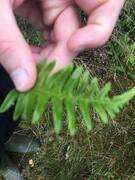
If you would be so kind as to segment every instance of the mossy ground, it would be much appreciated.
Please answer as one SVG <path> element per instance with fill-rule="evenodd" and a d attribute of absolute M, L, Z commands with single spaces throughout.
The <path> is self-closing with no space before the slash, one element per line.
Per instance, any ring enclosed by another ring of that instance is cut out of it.
<path fill-rule="evenodd" d="M 78 132 L 74 138 L 70 137 L 65 129 L 60 136 L 55 135 L 51 121 L 51 114 L 49 109 L 45 114 L 39 126 L 26 128 L 23 122 L 21 126 L 21 129 L 17 130 L 19 133 L 30 134 L 34 137 L 40 139 L 42 145 L 39 151 L 35 154 L 19 156 L 17 160 L 24 175 L 29 180 L 89 180 L 105 180 L 115 179 L 124 180 L 122 179 L 131 180 L 135 180 L 135 102 L 133 99 L 122 111 L 115 120 L 111 121 L 108 125 L 103 126 L 98 123 L 98 117 L 93 114 L 93 118 L 96 123 L 94 129 L 89 133 L 85 131 L 85 128 L 80 122 L 78 128 Z M 134 24 L 135 20 L 134 1 L 127 1 L 126 5 L 116 28 L 110 40 L 105 47 L 95 50 L 89 50 L 82 53 L 75 59 L 75 64 L 80 64 L 90 71 L 91 78 L 96 76 L 100 79 L 101 85 L 108 81 L 111 81 L 113 85 L 113 94 L 118 94 L 134 86 L 135 82 L 134 76 L 135 58 L 135 49 L 131 49 L 135 46 L 135 28 Z M 39 33 L 32 33 L 31 39 L 27 31 L 28 27 L 24 20 L 19 23 L 23 29 L 24 34 L 30 43 L 35 44 L 39 44 L 41 40 L 41 37 Z M 29 160 L 32 160 L 33 164 L 29 165 Z M 132 67 L 129 61 L 129 59 L 132 59 Z M 82 118 L 78 116 L 78 123 Z"/>

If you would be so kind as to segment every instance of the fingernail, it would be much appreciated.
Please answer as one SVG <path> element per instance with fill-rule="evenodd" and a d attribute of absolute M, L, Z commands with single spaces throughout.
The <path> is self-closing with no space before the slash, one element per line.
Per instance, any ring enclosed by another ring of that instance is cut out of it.
<path fill-rule="evenodd" d="M 25 69 L 21 68 L 17 68 L 17 69 L 13 71 L 10 75 L 14 83 L 17 90 L 22 91 L 24 90 L 28 82 L 28 74 Z"/>

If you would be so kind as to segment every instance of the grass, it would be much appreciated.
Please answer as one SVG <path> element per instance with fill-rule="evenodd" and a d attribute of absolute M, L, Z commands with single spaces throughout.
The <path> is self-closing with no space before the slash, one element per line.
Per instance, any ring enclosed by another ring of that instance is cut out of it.
<path fill-rule="evenodd" d="M 93 117 L 97 123 L 94 129 L 89 133 L 85 131 L 83 125 L 79 123 L 78 132 L 74 138 L 70 137 L 64 129 L 63 133 L 59 136 L 56 136 L 52 128 L 52 119 L 50 109 L 45 114 L 39 126 L 26 128 L 24 123 L 21 124 L 21 129 L 18 129 L 18 133 L 29 134 L 41 140 L 42 148 L 35 155 L 26 155 L 18 158 L 18 162 L 25 177 L 30 180 L 36 179 L 39 180 L 80 180 L 109 180 L 113 179 L 124 180 L 122 179 L 131 180 L 135 180 L 135 101 L 133 100 L 122 112 L 116 119 L 105 126 L 98 124 L 98 117 L 93 113 Z M 113 84 L 113 94 L 117 94 L 133 86 L 135 82 L 134 77 L 134 73 L 135 61 L 134 57 L 135 49 L 134 50 L 135 42 L 135 28 L 134 24 L 135 20 L 134 1 L 127 1 L 123 12 L 116 28 L 115 29 L 111 39 L 106 46 L 100 49 L 86 51 L 80 54 L 75 60 L 75 64 L 80 64 L 90 71 L 91 77 L 97 76 L 101 80 L 101 84 L 103 84 L 107 81 L 111 81 Z M 27 30 L 31 30 L 24 20 L 20 22 L 21 26 L 25 36 L 29 43 L 39 45 L 42 38 L 40 34 L 34 31 L 32 38 Z M 32 168 L 29 163 L 28 163 L 31 158 L 35 164 Z M 78 122 L 81 121 L 80 117 L 77 118 Z"/>
<path fill-rule="evenodd" d="M 116 29 L 113 34 L 111 39 L 108 44 L 106 48 L 106 52 L 113 61 L 115 61 L 114 71 L 119 73 L 119 72 L 127 74 L 129 77 L 134 79 L 135 77 L 135 36 L 134 37 L 135 28 L 134 24 L 135 18 L 135 12 L 134 10 L 135 2 L 133 2 L 133 0 L 129 1 L 128 0 L 123 11 L 123 13 L 120 18 L 119 22 Z"/>

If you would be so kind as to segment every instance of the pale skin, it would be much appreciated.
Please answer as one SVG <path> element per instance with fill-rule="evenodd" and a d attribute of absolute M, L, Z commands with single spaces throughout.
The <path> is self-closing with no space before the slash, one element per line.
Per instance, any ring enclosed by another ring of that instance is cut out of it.
<path fill-rule="evenodd" d="M 113 30 L 122 8 L 124 4 L 125 0 L 58 0 L 0 0 L 0 63 L 5 69 L 9 74 L 13 81 L 16 87 L 20 91 L 25 91 L 33 87 L 36 80 L 37 75 L 36 68 L 36 64 L 39 59 L 46 57 L 50 60 L 57 59 L 57 64 L 55 68 L 55 71 L 66 66 L 81 51 L 88 48 L 95 48 L 101 46 L 106 43 L 110 36 Z M 32 47 L 27 44 L 20 31 L 16 23 L 15 19 L 14 14 L 16 14 L 27 18 L 36 28 L 42 32 L 46 41 L 41 47 Z M 88 16 L 88 21 L 86 27 L 80 27 L 79 18 L 76 10 L 76 6 L 79 6 Z"/>

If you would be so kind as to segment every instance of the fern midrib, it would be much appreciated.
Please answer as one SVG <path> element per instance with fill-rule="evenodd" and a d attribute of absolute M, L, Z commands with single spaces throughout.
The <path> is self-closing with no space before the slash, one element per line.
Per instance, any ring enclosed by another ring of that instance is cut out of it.
<path fill-rule="evenodd" d="M 40 89 L 36 89 L 36 92 L 37 90 L 39 94 L 40 93 L 44 96 L 49 96 L 50 98 L 52 97 L 56 97 L 62 100 L 66 100 L 64 99 L 71 100 L 73 102 L 75 103 L 73 104 L 78 104 L 78 102 L 84 102 L 90 104 L 105 104 L 103 105 L 110 103 L 110 99 L 108 97 L 103 99 L 104 100 L 100 99 L 100 101 L 98 97 L 97 99 L 99 100 L 96 100 L 96 96 L 92 97 L 91 96 L 88 100 L 88 97 L 79 97 L 81 96 L 76 97 L 74 93 L 74 97 L 73 95 L 69 95 L 67 92 L 66 94 L 64 93 L 56 92 L 58 93 L 54 92 L 52 91 L 54 90 L 49 91 L 51 90 L 46 90 L 44 91 Z"/>

